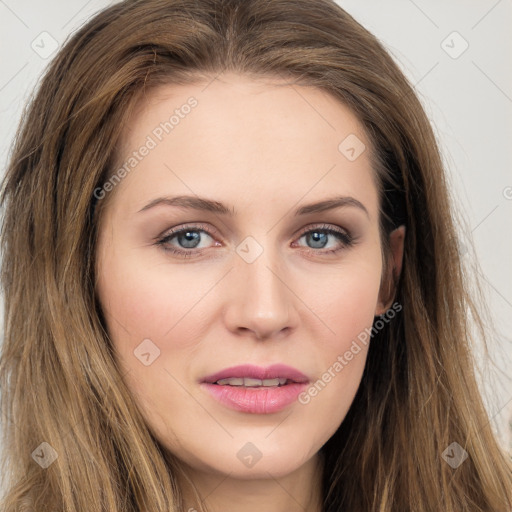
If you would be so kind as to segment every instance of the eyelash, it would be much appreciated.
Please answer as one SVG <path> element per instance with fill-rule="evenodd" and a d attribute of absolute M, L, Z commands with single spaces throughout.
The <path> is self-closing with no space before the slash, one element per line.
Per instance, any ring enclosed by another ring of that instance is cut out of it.
<path fill-rule="evenodd" d="M 185 226 L 179 229 L 169 232 L 164 236 L 156 240 L 155 244 L 164 250 L 180 257 L 189 258 L 195 256 L 200 256 L 202 252 L 205 248 L 201 249 L 194 249 L 186 250 L 177 248 L 168 244 L 172 239 L 181 234 L 187 232 L 203 232 L 213 238 L 214 234 L 210 232 L 207 225 L 197 225 Z M 352 247 L 356 239 L 346 232 L 341 230 L 336 229 L 329 225 L 325 225 L 305 228 L 299 234 L 298 239 L 310 233 L 315 233 L 319 232 L 325 234 L 332 235 L 338 239 L 342 245 L 335 249 L 330 249 L 326 250 L 306 248 L 306 252 L 324 255 L 330 254 L 334 254 L 344 249 Z"/>

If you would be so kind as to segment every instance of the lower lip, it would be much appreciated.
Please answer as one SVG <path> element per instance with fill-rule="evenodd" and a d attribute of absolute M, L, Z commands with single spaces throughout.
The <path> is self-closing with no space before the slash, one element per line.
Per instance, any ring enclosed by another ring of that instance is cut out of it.
<path fill-rule="evenodd" d="M 307 383 L 292 383 L 277 387 L 260 387 L 248 388 L 240 386 L 219 385 L 206 383 L 200 384 L 218 401 L 229 408 L 242 412 L 257 414 L 269 414 L 279 412 L 294 402 L 302 391 L 307 387 Z"/>

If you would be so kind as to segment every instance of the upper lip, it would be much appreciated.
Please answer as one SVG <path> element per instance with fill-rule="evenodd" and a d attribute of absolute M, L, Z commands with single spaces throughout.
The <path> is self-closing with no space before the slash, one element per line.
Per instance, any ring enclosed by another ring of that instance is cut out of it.
<path fill-rule="evenodd" d="M 214 383 L 221 379 L 234 378 L 250 378 L 262 380 L 280 378 L 285 378 L 293 382 L 304 383 L 310 381 L 303 373 L 296 369 L 287 365 L 281 364 L 276 364 L 266 367 L 245 364 L 227 368 L 203 378 L 201 382 L 208 383 Z"/>

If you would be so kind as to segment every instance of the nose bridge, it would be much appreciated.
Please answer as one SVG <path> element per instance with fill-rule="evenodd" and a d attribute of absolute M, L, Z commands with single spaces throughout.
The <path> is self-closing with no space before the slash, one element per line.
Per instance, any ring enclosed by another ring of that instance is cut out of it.
<path fill-rule="evenodd" d="M 286 284 L 286 273 L 282 264 L 282 257 L 277 249 L 272 247 L 269 242 L 264 246 L 250 236 L 236 248 L 235 266 L 232 278 L 234 282 L 235 292 L 232 300 L 228 307 L 228 320 L 230 328 L 239 330 L 244 329 L 253 331 L 258 338 L 273 336 L 282 330 L 294 326 L 296 316 L 292 313 L 294 307 L 292 295 Z"/>

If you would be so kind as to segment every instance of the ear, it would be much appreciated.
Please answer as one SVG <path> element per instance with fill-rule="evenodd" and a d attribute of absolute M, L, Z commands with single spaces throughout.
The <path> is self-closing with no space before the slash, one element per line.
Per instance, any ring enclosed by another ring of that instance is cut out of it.
<path fill-rule="evenodd" d="M 391 307 L 396 290 L 396 284 L 400 276 L 402 267 L 404 246 L 405 234 L 406 228 L 403 224 L 389 234 L 389 244 L 391 252 L 391 259 L 387 269 L 383 269 L 383 273 L 377 306 L 375 313 L 376 316 L 381 315 Z"/>

